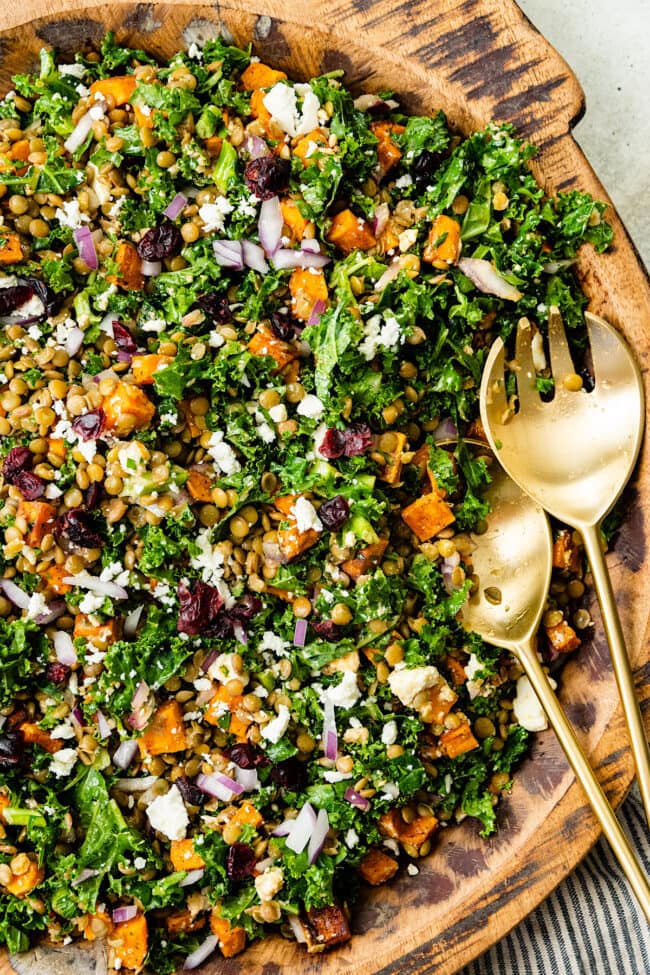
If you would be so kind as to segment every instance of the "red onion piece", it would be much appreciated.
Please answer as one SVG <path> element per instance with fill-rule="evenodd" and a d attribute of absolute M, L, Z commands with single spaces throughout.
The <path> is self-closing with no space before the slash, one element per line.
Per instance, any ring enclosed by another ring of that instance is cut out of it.
<path fill-rule="evenodd" d="M 309 238 L 301 240 L 300 245 L 301 250 L 307 253 L 319 254 L 321 253 L 320 246 L 317 240 L 313 238 Z"/>
<path fill-rule="evenodd" d="M 234 772 L 236 781 L 241 785 L 244 791 L 248 792 L 257 791 L 260 787 L 260 783 L 257 771 L 255 768 L 247 769 L 236 767 Z"/>
<path fill-rule="evenodd" d="M 162 263 L 159 261 L 151 261 L 143 260 L 141 266 L 142 274 L 148 277 L 156 277 L 162 272 Z"/>
<path fill-rule="evenodd" d="M 141 731 L 145 729 L 149 721 L 150 716 L 145 711 L 142 707 L 138 709 L 134 709 L 129 715 L 126 720 L 127 724 L 133 729 L 137 731 Z"/>
<path fill-rule="evenodd" d="M 385 100 L 373 93 L 365 93 L 354 99 L 354 107 L 361 111 L 370 111 L 374 109 L 391 109 L 399 107 L 399 103 L 392 99 Z"/>
<path fill-rule="evenodd" d="M 123 770 L 129 767 L 133 760 L 138 750 L 137 740 L 133 739 L 129 739 L 121 742 L 112 757 L 112 761 L 115 766 Z"/>
<path fill-rule="evenodd" d="M 0 588 L 8 599 L 16 606 L 21 609 L 27 609 L 30 601 L 29 595 L 12 581 L 7 579 L 2 579 L 0 582 Z"/>
<path fill-rule="evenodd" d="M 280 246 L 282 233 L 283 221 L 279 198 L 275 196 L 262 202 L 258 221 L 258 234 L 260 243 L 267 255 L 272 256 Z"/>
<path fill-rule="evenodd" d="M 69 356 L 73 357 L 77 354 L 83 343 L 84 333 L 82 329 L 76 327 L 71 329 L 67 334 L 64 347 Z"/>
<path fill-rule="evenodd" d="M 296 820 L 286 820 L 273 830 L 272 835 L 276 837 L 280 837 L 289 836 Z"/>
<path fill-rule="evenodd" d="M 101 739 L 109 738 L 111 734 L 111 729 L 105 716 L 101 710 L 97 710 L 97 715 L 98 731 Z"/>
<path fill-rule="evenodd" d="M 297 619 L 295 625 L 293 641 L 295 646 L 300 647 L 304 647 L 305 645 L 308 626 L 307 620 L 303 619 Z"/>
<path fill-rule="evenodd" d="M 128 598 L 127 590 L 113 582 L 105 581 L 101 580 L 97 577 L 91 575 L 85 570 L 75 575 L 64 577 L 63 582 L 110 598 L 120 600 Z"/>
<path fill-rule="evenodd" d="M 218 945 L 218 938 L 214 935 L 209 935 L 196 950 L 187 957 L 183 966 L 183 970 L 193 970 L 201 966 L 216 949 Z"/>
<path fill-rule="evenodd" d="M 352 788 L 347 788 L 344 794 L 344 799 L 353 806 L 357 807 L 364 812 L 370 810 L 370 801 Z"/>
<path fill-rule="evenodd" d="M 69 633 L 62 631 L 57 631 L 54 635 L 53 640 L 54 648 L 57 660 L 61 663 L 67 666 L 74 666 L 77 662 L 77 653 L 72 639 Z"/>
<path fill-rule="evenodd" d="M 483 293 L 493 295 L 506 300 L 517 301 L 522 297 L 522 293 L 507 281 L 502 276 L 489 261 L 481 259 L 461 258 L 458 262 L 458 266 L 462 273 L 471 280 L 474 285 Z"/>
<path fill-rule="evenodd" d="M 291 928 L 297 942 L 303 944 L 307 941 L 303 925 L 298 915 L 288 915 L 287 920 L 288 923 Z"/>
<path fill-rule="evenodd" d="M 213 773 L 209 775 L 202 774 L 197 777 L 196 784 L 201 790 L 207 794 L 224 801 L 230 801 L 234 795 L 241 794 L 244 790 L 243 786 L 231 778 L 220 773 Z"/>
<path fill-rule="evenodd" d="M 70 881 L 71 887 L 76 887 L 88 880 L 98 875 L 100 871 L 96 869 L 84 868 L 77 877 Z"/>
<path fill-rule="evenodd" d="M 338 738 L 335 717 L 334 705 L 326 698 L 324 706 L 324 718 L 322 738 L 323 749 L 325 757 L 332 760 L 336 759 L 338 748 Z"/>
<path fill-rule="evenodd" d="M 132 905 L 124 906 L 114 909 L 111 916 L 114 923 L 123 923 L 132 920 L 137 915 L 138 911 L 137 905 L 133 904 Z"/>
<path fill-rule="evenodd" d="M 94 119 L 89 109 L 78 121 L 73 130 L 64 143 L 64 148 L 71 154 L 81 147 L 86 140 L 92 129 Z M 102 105 L 105 107 L 106 103 L 102 100 L 94 103 L 96 105 Z"/>
<path fill-rule="evenodd" d="M 317 299 L 312 307 L 307 324 L 309 326 L 318 324 L 323 313 L 326 310 L 327 304 L 323 299 Z"/>
<path fill-rule="evenodd" d="M 382 203 L 376 207 L 372 223 L 372 229 L 375 237 L 382 233 L 386 226 L 390 215 L 388 204 Z"/>
<path fill-rule="evenodd" d="M 458 431 L 454 421 L 448 417 L 442 420 L 433 432 L 433 437 L 436 442 L 440 442 L 450 440 L 456 440 L 458 437 Z"/>
<path fill-rule="evenodd" d="M 144 608 L 144 604 L 140 604 L 126 616 L 124 623 L 124 635 L 130 638 L 135 635 Z"/>
<path fill-rule="evenodd" d="M 57 619 L 65 613 L 66 609 L 66 605 L 64 600 L 60 599 L 52 602 L 44 613 L 38 615 L 35 620 L 38 625 L 47 625 Z"/>
<path fill-rule="evenodd" d="M 248 640 L 246 632 L 242 624 L 238 621 L 234 621 L 232 625 L 233 629 L 233 634 L 236 640 L 242 645 L 247 646 Z"/>
<path fill-rule="evenodd" d="M 199 669 L 202 673 L 206 673 L 209 669 L 216 659 L 219 653 L 218 648 L 213 648 L 207 655 L 202 662 Z"/>
<path fill-rule="evenodd" d="M 158 780 L 158 776 L 151 775 L 139 778 L 125 778 L 116 780 L 114 784 L 118 790 L 127 793 L 133 793 L 144 792 L 151 788 Z"/>
<path fill-rule="evenodd" d="M 281 248 L 275 252 L 272 258 L 273 263 L 276 269 L 309 268 L 321 268 L 330 263 L 330 258 L 325 255 L 313 253 L 306 251 L 293 249 Z"/>
<path fill-rule="evenodd" d="M 136 709 L 142 706 L 147 700 L 150 689 L 146 681 L 140 681 L 135 692 L 131 703 L 133 708 Z"/>
<path fill-rule="evenodd" d="M 183 193 L 178 193 L 170 203 L 163 211 L 163 214 L 171 220 L 175 220 L 180 214 L 185 206 L 187 205 L 188 201 L 187 197 Z"/>
<path fill-rule="evenodd" d="M 190 886 L 202 879 L 205 874 L 205 868 L 198 868 L 188 872 L 186 877 L 179 882 L 179 887 L 185 887 Z"/>
<path fill-rule="evenodd" d="M 400 271 L 399 261 L 396 257 L 383 273 L 374 285 L 374 290 L 377 292 L 382 292 L 387 285 L 389 283 L 397 277 Z"/>
<path fill-rule="evenodd" d="M 308 801 L 303 806 L 297 818 L 293 821 L 293 825 L 286 841 L 286 846 L 295 852 L 300 853 L 306 848 L 316 824 L 317 817 L 313 808 Z"/>
<path fill-rule="evenodd" d="M 94 241 L 91 233 L 88 227 L 83 226 L 73 230 L 73 238 L 77 246 L 79 254 L 82 259 L 91 270 L 96 270 L 99 265 Z"/>
<path fill-rule="evenodd" d="M 244 264 L 242 242 L 238 241 L 226 240 L 221 239 L 213 241 L 213 249 L 216 261 L 221 266 L 230 269 L 239 270 L 243 270 Z"/>
<path fill-rule="evenodd" d="M 71 717 L 74 722 L 81 727 L 83 727 L 83 715 L 81 710 L 79 706 L 75 705 L 71 712 Z"/>
<path fill-rule="evenodd" d="M 244 144 L 244 148 L 248 153 L 251 160 L 270 154 L 269 148 L 264 140 L 257 136 L 248 136 Z"/>
<path fill-rule="evenodd" d="M 265 257 L 263 247 L 248 240 L 241 241 L 243 258 L 245 265 L 251 269 L 263 274 L 269 272 L 269 267 Z"/>
<path fill-rule="evenodd" d="M 311 866 L 316 861 L 322 850 L 329 830 L 329 822 L 327 813 L 325 809 L 320 809 L 318 813 L 313 831 L 309 841 L 308 850 L 308 861 Z"/>

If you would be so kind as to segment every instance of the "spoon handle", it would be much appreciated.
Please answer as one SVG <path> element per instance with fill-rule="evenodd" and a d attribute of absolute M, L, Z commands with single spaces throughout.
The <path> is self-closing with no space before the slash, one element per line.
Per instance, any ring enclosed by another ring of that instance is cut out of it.
<path fill-rule="evenodd" d="M 634 680 L 608 571 L 600 543 L 600 533 L 598 525 L 580 528 L 586 550 L 600 607 L 619 693 L 630 736 L 632 751 L 637 774 L 638 783 L 647 820 L 650 825 L 650 752 L 635 687 Z"/>
<path fill-rule="evenodd" d="M 650 921 L 650 886 L 644 871 L 630 846 L 627 838 L 594 773 L 556 696 L 542 667 L 532 644 L 518 646 L 516 652 L 525 671 L 550 722 L 578 780 L 582 785 L 590 804 L 646 918 Z"/>

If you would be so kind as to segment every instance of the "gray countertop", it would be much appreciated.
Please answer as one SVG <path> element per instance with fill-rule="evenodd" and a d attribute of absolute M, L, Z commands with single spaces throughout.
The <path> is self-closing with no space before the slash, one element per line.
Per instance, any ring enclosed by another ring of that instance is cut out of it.
<path fill-rule="evenodd" d="M 558 0 L 518 0 L 519 6 L 540 31 L 568 62 L 585 91 L 586 113 L 575 129 L 576 138 L 609 194 L 648 268 L 650 269 L 650 81 L 650 3 L 646 0 Z"/>

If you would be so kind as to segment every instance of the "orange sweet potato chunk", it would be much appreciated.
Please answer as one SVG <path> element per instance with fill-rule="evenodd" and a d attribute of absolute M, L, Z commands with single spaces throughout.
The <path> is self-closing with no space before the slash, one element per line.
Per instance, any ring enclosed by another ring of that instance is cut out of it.
<path fill-rule="evenodd" d="M 0 228 L 0 264 L 11 264 L 21 262 L 23 258 L 19 235 L 15 233 L 9 232 L 4 228 Z"/>
<path fill-rule="evenodd" d="M 212 501 L 212 483 L 207 474 L 202 471 L 194 469 L 189 471 L 188 478 L 186 485 L 188 492 L 193 500 L 204 502 L 208 503 Z"/>
<path fill-rule="evenodd" d="M 193 915 L 189 909 L 174 911 L 165 918 L 165 925 L 168 932 L 172 934 L 183 932 L 193 932 L 202 929 L 206 923 L 206 918 L 204 917 Z"/>
<path fill-rule="evenodd" d="M 560 623 L 545 628 L 546 635 L 553 649 L 560 653 L 568 653 L 576 649 L 582 644 L 574 629 L 564 619 Z"/>
<path fill-rule="evenodd" d="M 440 745 L 443 752 L 448 758 L 453 758 L 479 747 L 479 743 L 475 738 L 468 723 L 463 723 L 457 727 L 444 732 L 440 737 Z"/>
<path fill-rule="evenodd" d="M 135 245 L 129 241 L 122 241 L 118 246 L 115 258 L 118 268 L 117 274 L 107 276 L 107 280 L 126 290 L 142 290 L 145 282 L 142 270 L 142 262 Z"/>
<path fill-rule="evenodd" d="M 224 957 L 232 957 L 244 950 L 246 943 L 246 935 L 245 930 L 241 927 L 232 927 L 229 920 L 220 917 L 215 908 L 212 913 L 210 919 L 210 927 L 213 934 L 217 936 L 220 950 Z"/>
<path fill-rule="evenodd" d="M 274 358 L 280 370 L 297 357 L 298 352 L 292 345 L 277 338 L 265 330 L 256 332 L 249 341 L 248 348 L 252 355 L 261 357 L 270 356 Z"/>
<path fill-rule="evenodd" d="M 37 860 L 29 856 L 30 863 L 28 869 L 22 874 L 13 876 L 10 882 L 7 884 L 5 889 L 12 895 L 20 898 L 24 897 L 40 884 L 44 878 L 45 872 L 43 868 L 39 867 Z"/>
<path fill-rule="evenodd" d="M 316 161 L 311 157 L 315 155 L 318 147 L 326 146 L 328 141 L 328 134 L 326 130 L 318 128 L 300 139 L 293 149 L 293 154 L 299 157 L 305 166 L 313 165 Z"/>
<path fill-rule="evenodd" d="M 99 650 L 104 651 L 117 640 L 117 622 L 114 618 L 99 624 L 95 624 L 87 614 L 78 614 L 75 618 L 73 634 L 73 639 L 84 638 L 89 641 Z"/>
<path fill-rule="evenodd" d="M 190 838 L 181 840 L 175 840 L 171 841 L 170 858 L 175 871 L 189 871 L 205 867 L 205 862 L 198 852 L 196 852 L 193 839 Z"/>
<path fill-rule="evenodd" d="M 132 372 L 135 383 L 139 385 L 153 385 L 155 374 L 169 365 L 173 360 L 171 356 L 160 354 L 146 354 L 134 356 L 131 363 Z"/>
<path fill-rule="evenodd" d="M 283 71 L 274 69 L 267 65 L 261 62 L 251 62 L 241 75 L 241 82 L 244 89 L 250 91 L 263 88 L 269 88 L 278 82 L 287 80 L 287 75 Z"/>
<path fill-rule="evenodd" d="M 581 545 L 575 541 L 573 532 L 568 529 L 561 529 L 553 544 L 553 567 L 574 574 L 578 573 L 582 566 L 582 560 L 583 550 Z"/>
<path fill-rule="evenodd" d="M 52 738 L 47 731 L 40 728 L 37 724 L 29 722 L 25 722 L 19 726 L 25 743 L 38 745 L 50 754 L 54 754 L 62 748 L 63 744 L 61 740 Z"/>
<path fill-rule="evenodd" d="M 149 724 L 138 741 L 140 752 L 143 757 L 147 755 L 152 756 L 183 751 L 187 748 L 187 741 L 183 713 L 180 705 L 175 699 L 163 703 L 154 714 Z"/>
<path fill-rule="evenodd" d="M 50 532 L 56 517 L 56 508 L 47 502 L 21 500 L 18 507 L 17 516 L 25 519 L 30 529 L 26 539 L 28 545 L 33 548 L 38 548 L 46 534 Z"/>
<path fill-rule="evenodd" d="M 377 151 L 379 164 L 384 174 L 388 173 L 396 164 L 400 160 L 402 153 L 400 149 L 392 139 L 390 134 L 398 134 L 405 131 L 405 127 L 401 125 L 384 122 L 380 122 L 371 124 L 371 129 L 378 140 Z"/>
<path fill-rule="evenodd" d="M 251 723 L 248 713 L 242 708 L 243 695 L 233 695 L 228 692 L 225 685 L 221 685 L 209 704 L 204 714 L 204 719 L 208 724 L 218 725 L 226 713 L 230 712 L 230 722 L 228 728 L 229 733 L 236 737 L 238 741 L 246 741 L 248 729 Z"/>
<path fill-rule="evenodd" d="M 295 269 L 292 274 L 289 283 L 292 311 L 295 316 L 303 321 L 309 321 L 316 302 L 328 302 L 328 289 L 324 273 L 318 269 Z"/>
<path fill-rule="evenodd" d="M 455 220 L 442 214 L 435 218 L 430 229 L 428 241 L 423 253 L 423 260 L 443 269 L 457 261 L 460 253 L 460 224 Z"/>
<path fill-rule="evenodd" d="M 138 971 L 144 964 L 148 949 L 148 931 L 146 919 L 143 914 L 138 913 L 133 919 L 116 924 L 109 942 L 112 949 L 113 967 Z M 120 965 L 116 965 L 119 960 Z"/>
<path fill-rule="evenodd" d="M 358 866 L 359 873 L 364 881 L 372 886 L 376 886 L 384 883 L 391 879 L 397 872 L 399 868 L 398 862 L 392 857 L 378 849 L 371 849 L 363 858 Z"/>
<path fill-rule="evenodd" d="M 402 518 L 420 541 L 427 541 L 454 521 L 455 517 L 449 505 L 434 492 L 432 492 L 416 500 L 402 511 Z"/>
<path fill-rule="evenodd" d="M 263 818 L 260 812 L 248 801 L 244 801 L 237 809 L 230 819 L 229 822 L 241 825 L 250 825 L 257 829 L 263 823 Z"/>
<path fill-rule="evenodd" d="M 120 381 L 104 399 L 102 404 L 105 413 L 107 428 L 119 437 L 124 437 L 136 430 L 143 429 L 149 424 L 155 413 L 155 407 L 144 391 L 134 385 Z"/>
<path fill-rule="evenodd" d="M 297 243 L 302 240 L 308 227 L 313 227 L 313 223 L 304 217 L 295 201 L 289 199 L 281 200 L 280 205 L 284 225 L 292 242 Z"/>
<path fill-rule="evenodd" d="M 111 77 L 98 80 L 92 83 L 90 87 L 91 97 L 96 94 L 100 94 L 105 97 L 110 96 L 114 102 L 114 107 L 119 107 L 129 102 L 137 86 L 137 80 L 134 75 L 124 75 Z"/>
<path fill-rule="evenodd" d="M 407 437 L 402 433 L 393 431 L 393 435 L 396 439 L 396 443 L 394 447 L 386 456 L 386 463 L 379 473 L 379 478 L 390 485 L 394 485 L 398 483 L 401 477 L 402 469 L 402 454 L 407 444 Z"/>
<path fill-rule="evenodd" d="M 369 225 L 363 218 L 356 215 L 349 209 L 345 209 L 334 216 L 326 239 L 337 246 L 340 250 L 347 254 L 357 249 L 366 250 L 376 245 L 376 240 Z"/>
<path fill-rule="evenodd" d="M 370 544 L 361 549 L 353 558 L 342 563 L 341 569 L 355 581 L 370 571 L 378 565 L 382 558 L 388 546 L 388 539 L 380 539 L 378 542 Z"/>

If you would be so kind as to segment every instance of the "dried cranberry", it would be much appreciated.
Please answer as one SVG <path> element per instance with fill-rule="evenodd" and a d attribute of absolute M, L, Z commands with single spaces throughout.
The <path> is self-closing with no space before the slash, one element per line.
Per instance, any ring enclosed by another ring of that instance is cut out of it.
<path fill-rule="evenodd" d="M 101 489 L 98 483 L 94 482 L 87 488 L 84 494 L 84 504 L 87 510 L 92 511 L 97 505 L 101 495 Z"/>
<path fill-rule="evenodd" d="M 72 545 L 88 548 L 98 548 L 102 546 L 102 540 L 93 527 L 90 513 L 81 508 L 73 508 L 62 514 L 56 521 L 54 532 L 57 537 L 64 535 Z"/>
<path fill-rule="evenodd" d="M 34 500 L 42 496 L 45 490 L 45 483 L 39 476 L 29 471 L 21 471 L 16 476 L 14 482 L 26 500 Z"/>
<path fill-rule="evenodd" d="M 185 776 L 181 776 L 175 780 L 182 797 L 185 802 L 191 805 L 199 806 L 203 804 L 206 799 L 206 797 L 202 790 L 192 782 Z"/>
<path fill-rule="evenodd" d="M 288 341 L 301 335 L 304 325 L 291 317 L 288 313 L 275 312 L 270 315 L 270 322 L 271 328 L 275 336 L 284 341 Z"/>
<path fill-rule="evenodd" d="M 20 284 L 0 289 L 0 316 L 7 316 L 13 313 L 32 298 L 34 293 L 32 288 L 24 284 Z"/>
<path fill-rule="evenodd" d="M 0 735 L 0 768 L 9 768 L 18 766 L 22 761 L 24 753 L 24 739 L 22 733 L 18 730 L 9 730 Z"/>
<path fill-rule="evenodd" d="M 414 160 L 411 169 L 411 173 L 415 184 L 416 192 L 422 192 L 428 186 L 439 164 L 440 159 L 440 155 L 424 148 Z"/>
<path fill-rule="evenodd" d="M 248 188 L 261 200 L 267 200 L 287 190 L 288 188 L 291 169 L 290 162 L 277 156 L 270 155 L 255 159 L 248 163 L 245 169 L 245 181 Z"/>
<path fill-rule="evenodd" d="M 222 597 L 217 589 L 199 580 L 194 580 L 189 586 L 185 581 L 181 580 L 178 585 L 177 592 L 179 600 L 179 616 L 177 626 L 178 631 L 192 635 L 196 635 L 214 629 L 219 619 L 219 615 L 223 604 Z"/>
<path fill-rule="evenodd" d="M 234 607 L 227 612 L 230 616 L 238 620 L 248 620 L 260 612 L 262 608 L 261 600 L 257 597 L 250 593 L 246 593 Z"/>
<path fill-rule="evenodd" d="M 13 447 L 4 458 L 2 471 L 5 479 L 9 484 L 16 485 L 16 478 L 20 474 L 31 469 L 33 462 L 33 453 L 26 447 Z"/>
<path fill-rule="evenodd" d="M 307 783 L 306 766 L 296 758 L 292 757 L 279 763 L 272 768 L 270 775 L 271 779 L 279 788 L 295 792 L 302 791 L 305 787 Z"/>
<path fill-rule="evenodd" d="M 329 428 L 326 431 L 321 444 L 318 447 L 318 452 L 328 459 L 336 459 L 344 455 L 346 443 L 346 438 L 344 432 L 335 428 Z"/>
<path fill-rule="evenodd" d="M 349 503 L 343 495 L 338 495 L 324 502 L 319 509 L 318 515 L 324 527 L 331 531 L 337 530 L 348 519 L 350 512 Z"/>
<path fill-rule="evenodd" d="M 226 324 L 232 321 L 233 317 L 230 308 L 227 296 L 219 295 L 212 293 L 207 293 L 198 297 L 196 301 L 196 305 L 204 314 L 207 323 L 213 326 Z"/>
<path fill-rule="evenodd" d="M 97 439 L 104 430 L 106 418 L 104 410 L 100 407 L 80 416 L 73 421 L 72 428 L 85 441 Z"/>
<path fill-rule="evenodd" d="M 27 277 L 26 284 L 31 288 L 33 293 L 40 299 L 44 307 L 44 312 L 46 316 L 56 315 L 62 306 L 64 296 L 63 293 L 56 294 L 44 281 L 34 277 Z"/>
<path fill-rule="evenodd" d="M 169 221 L 165 221 L 159 225 L 149 230 L 142 238 L 137 246 L 138 255 L 144 260 L 154 262 L 179 254 L 183 244 L 182 236 L 178 228 Z"/>
<path fill-rule="evenodd" d="M 322 620 L 311 623 L 312 627 L 316 634 L 323 639 L 329 642 L 337 642 L 343 638 L 343 629 L 331 620 Z"/>
<path fill-rule="evenodd" d="M 117 347 L 121 351 L 130 354 L 134 354 L 137 350 L 137 345 L 127 328 L 117 321 L 113 321 L 112 325 L 113 329 L 113 337 Z"/>
<path fill-rule="evenodd" d="M 256 859 L 254 850 L 247 844 L 236 842 L 229 847 L 226 859 L 226 871 L 229 878 L 235 881 L 241 881 L 253 874 L 256 866 Z"/>
<path fill-rule="evenodd" d="M 69 666 L 58 661 L 53 661 L 48 664 L 46 668 L 46 676 L 47 680 L 54 684 L 61 684 L 66 683 L 70 673 L 70 668 Z"/>
<path fill-rule="evenodd" d="M 249 769 L 263 767 L 269 764 L 269 761 L 263 753 L 257 752 L 251 744 L 239 743 L 225 749 L 225 753 L 228 758 L 241 769 Z"/>
<path fill-rule="evenodd" d="M 346 457 L 358 456 L 364 454 L 372 442 L 372 432 L 366 423 L 358 423 L 351 426 L 345 430 L 345 448 L 344 452 Z"/>

